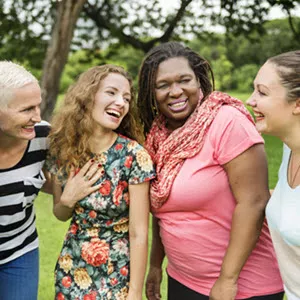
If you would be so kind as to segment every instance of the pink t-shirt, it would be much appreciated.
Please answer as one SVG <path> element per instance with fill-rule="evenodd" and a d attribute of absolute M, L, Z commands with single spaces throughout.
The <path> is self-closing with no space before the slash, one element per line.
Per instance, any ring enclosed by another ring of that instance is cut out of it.
<path fill-rule="evenodd" d="M 185 161 L 173 184 L 169 199 L 161 208 L 153 211 L 155 215 L 159 220 L 161 238 L 163 243 L 168 261 L 167 271 L 170 276 L 190 288 L 204 295 L 209 295 L 211 288 L 219 275 L 224 255 L 228 245 L 230 234 L 232 217 L 236 204 L 235 199 L 231 191 L 226 173 L 222 166 L 255 144 L 264 142 L 252 123 L 238 110 L 229 106 L 223 106 L 219 111 L 208 132 L 202 149 L 198 155 Z M 256 247 L 253 251 L 240 274 L 238 282 L 238 293 L 236 299 L 241 299 L 253 296 L 277 293 L 283 290 L 282 284 L 269 232 L 265 222 L 260 237 Z"/>

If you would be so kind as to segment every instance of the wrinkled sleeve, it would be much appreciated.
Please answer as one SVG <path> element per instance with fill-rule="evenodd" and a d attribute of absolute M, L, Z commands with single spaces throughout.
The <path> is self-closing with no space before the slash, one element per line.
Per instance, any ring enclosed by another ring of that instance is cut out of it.
<path fill-rule="evenodd" d="M 242 113 L 236 109 L 232 107 L 228 106 L 223 106 L 220 110 L 214 122 L 214 132 L 212 134 L 214 141 L 213 141 L 215 150 L 214 153 L 214 157 L 221 166 L 227 163 L 238 156 L 252 146 L 259 143 L 264 143 L 264 140 L 258 132 L 254 124 Z"/>

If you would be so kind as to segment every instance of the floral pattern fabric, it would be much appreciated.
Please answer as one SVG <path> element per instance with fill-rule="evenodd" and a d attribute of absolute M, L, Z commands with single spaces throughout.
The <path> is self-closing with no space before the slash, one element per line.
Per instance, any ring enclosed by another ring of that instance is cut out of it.
<path fill-rule="evenodd" d="M 98 191 L 94 192 L 77 203 L 73 213 L 69 229 L 66 235 L 58 261 L 55 268 L 55 299 L 60 300 L 67 299 L 100 300 L 126 300 L 129 286 L 129 207 L 130 197 L 128 191 L 128 185 L 141 183 L 154 178 L 154 168 L 150 157 L 146 150 L 136 142 L 123 136 L 119 135 L 113 145 L 108 150 L 97 156 L 99 166 L 103 169 L 101 178 L 96 184 L 103 183 Z M 56 158 L 52 157 L 46 161 L 47 167 L 51 173 L 57 174 L 57 166 L 54 162 Z M 58 176 L 62 183 L 66 182 L 66 176 Z"/>

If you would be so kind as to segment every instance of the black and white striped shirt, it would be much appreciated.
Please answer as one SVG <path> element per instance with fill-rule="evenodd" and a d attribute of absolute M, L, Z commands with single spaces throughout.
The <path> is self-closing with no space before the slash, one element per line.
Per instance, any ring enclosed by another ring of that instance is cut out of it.
<path fill-rule="evenodd" d="M 48 148 L 47 143 L 47 137 L 50 128 L 48 123 L 43 121 L 35 126 L 36 137 L 28 142 L 28 146 L 21 160 L 15 166 L 8 169 L 0 169 L 0 264 L 6 263 L 38 247 L 38 242 L 37 233 L 35 225 L 35 212 L 33 202 L 37 195 L 45 180 L 42 170 Z"/>

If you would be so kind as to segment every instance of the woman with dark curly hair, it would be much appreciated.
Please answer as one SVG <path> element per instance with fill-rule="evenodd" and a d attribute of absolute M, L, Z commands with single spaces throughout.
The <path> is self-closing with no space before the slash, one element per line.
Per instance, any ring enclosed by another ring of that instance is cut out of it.
<path fill-rule="evenodd" d="M 190 49 L 175 41 L 157 46 L 147 54 L 140 69 L 138 102 L 146 136 L 145 146 L 155 163 L 157 176 L 151 184 L 150 194 L 153 216 L 153 235 L 150 267 L 146 285 L 147 298 L 151 299 L 160 299 L 160 283 L 162 276 L 162 262 L 165 254 L 168 260 L 168 300 L 197 299 L 225 300 L 242 299 L 280 300 L 283 296 L 283 288 L 268 229 L 264 219 L 264 210 L 269 198 L 267 166 L 262 138 L 256 130 L 252 119 L 242 102 L 224 93 L 213 91 L 213 73 L 207 61 Z"/>
<path fill-rule="evenodd" d="M 55 279 L 56 299 L 84 299 L 90 297 L 94 299 L 142 299 L 142 290 L 147 259 L 147 239 L 149 204 L 149 182 L 154 176 L 152 161 L 147 152 L 136 142 L 140 137 L 135 115 L 135 101 L 131 78 L 123 68 L 111 65 L 92 67 L 82 74 L 74 85 L 68 90 L 63 104 L 53 119 L 50 135 L 50 156 L 46 164 L 54 179 L 54 213 L 58 219 L 65 221 L 72 218 L 55 270 Z"/>

